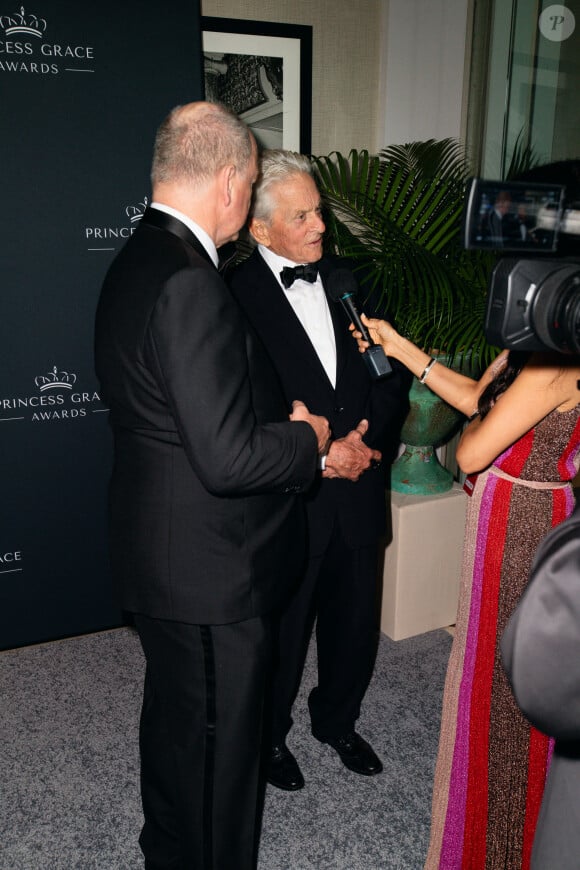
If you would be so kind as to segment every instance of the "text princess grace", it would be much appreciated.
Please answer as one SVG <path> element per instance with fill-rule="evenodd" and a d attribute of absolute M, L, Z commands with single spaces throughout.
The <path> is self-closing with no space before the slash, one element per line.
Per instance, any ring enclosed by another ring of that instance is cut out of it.
<path fill-rule="evenodd" d="M 38 45 L 28 42 L 0 40 L 0 71 L 13 72 L 51 74 L 58 74 L 60 70 L 57 60 L 70 60 L 85 61 L 94 59 L 94 48 L 90 46 L 76 46 L 45 43 Z M 49 58 L 53 62 L 48 62 Z"/>

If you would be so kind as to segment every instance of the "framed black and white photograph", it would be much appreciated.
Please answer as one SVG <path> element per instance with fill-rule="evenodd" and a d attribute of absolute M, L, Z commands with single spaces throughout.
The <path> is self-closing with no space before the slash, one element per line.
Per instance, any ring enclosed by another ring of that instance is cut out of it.
<path fill-rule="evenodd" d="M 225 104 L 248 124 L 262 148 L 282 148 L 309 154 L 311 147 L 312 30 L 310 26 L 251 21 L 212 17 L 202 17 L 202 30 L 205 94 L 207 100 Z"/>

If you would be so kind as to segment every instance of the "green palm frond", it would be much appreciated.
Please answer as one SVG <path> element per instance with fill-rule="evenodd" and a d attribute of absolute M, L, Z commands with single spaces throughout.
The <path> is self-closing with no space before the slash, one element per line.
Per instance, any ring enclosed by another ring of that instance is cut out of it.
<path fill-rule="evenodd" d="M 524 172 L 540 164 L 539 157 L 532 145 L 528 144 L 525 140 L 526 134 L 526 128 L 522 128 L 519 133 L 514 144 L 514 148 L 511 157 L 509 166 L 505 174 L 505 179 L 514 179 Z"/>
<path fill-rule="evenodd" d="M 467 177 L 467 159 L 464 147 L 456 140 L 451 138 L 440 140 L 431 139 L 402 145 L 392 145 L 380 151 L 380 155 L 383 160 L 405 168 L 410 172 L 416 173 L 419 178 L 432 178 L 440 176 L 463 184 Z"/>
<path fill-rule="evenodd" d="M 374 156 L 363 150 L 352 150 L 348 157 L 338 152 L 312 158 L 315 175 L 326 205 L 327 245 L 331 251 L 354 262 L 364 299 L 377 311 L 394 320 L 401 331 L 422 347 L 439 349 L 460 357 L 475 350 L 484 363 L 494 357 L 496 350 L 487 344 L 483 330 L 487 284 L 493 260 L 486 254 L 464 250 L 461 243 L 461 223 L 468 170 L 464 151 L 456 140 L 445 139 L 390 146 Z"/>

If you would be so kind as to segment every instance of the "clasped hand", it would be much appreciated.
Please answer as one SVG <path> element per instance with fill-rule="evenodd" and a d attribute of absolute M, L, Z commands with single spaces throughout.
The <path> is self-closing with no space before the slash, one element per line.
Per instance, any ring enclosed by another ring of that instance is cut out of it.
<path fill-rule="evenodd" d="M 322 416 L 311 414 L 306 405 L 302 401 L 296 400 L 292 402 L 292 412 L 289 419 L 292 421 L 300 421 L 308 423 L 313 429 L 317 438 L 319 455 L 323 455 L 326 453 L 331 436 L 330 425 L 327 419 Z"/>
<path fill-rule="evenodd" d="M 319 455 L 326 455 L 325 468 L 322 474 L 323 478 L 341 478 L 350 480 L 354 482 L 373 464 L 380 462 L 382 453 L 374 449 L 369 448 L 362 440 L 368 429 L 368 421 L 364 419 L 344 437 L 331 441 L 330 425 L 325 417 L 312 414 L 302 401 L 295 400 L 292 405 L 291 421 L 298 421 L 307 422 L 313 428 L 317 438 Z"/>
<path fill-rule="evenodd" d="M 342 478 L 356 482 L 364 472 L 374 463 L 380 462 L 381 458 L 380 452 L 367 446 L 362 439 L 368 430 L 368 421 L 363 419 L 359 423 L 356 428 L 343 437 L 331 442 L 326 458 L 325 468 L 322 475 L 325 478 Z"/>

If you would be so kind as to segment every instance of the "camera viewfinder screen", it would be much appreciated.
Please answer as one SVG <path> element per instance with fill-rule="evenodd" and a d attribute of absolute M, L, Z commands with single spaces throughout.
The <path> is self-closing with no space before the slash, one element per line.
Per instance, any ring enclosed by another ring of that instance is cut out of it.
<path fill-rule="evenodd" d="M 564 185 L 531 184 L 523 182 L 491 181 L 475 178 L 467 188 L 464 216 L 464 244 L 465 248 L 493 249 L 533 253 L 552 252 L 556 250 L 558 232 L 561 222 Z"/>

